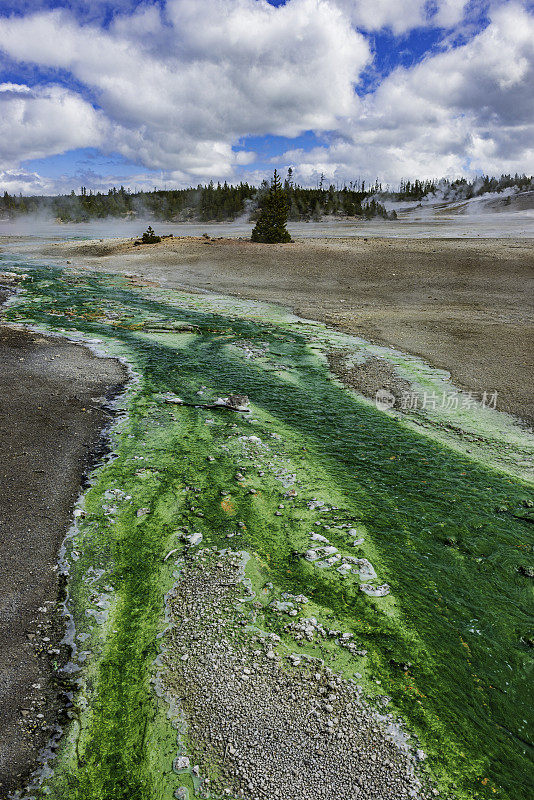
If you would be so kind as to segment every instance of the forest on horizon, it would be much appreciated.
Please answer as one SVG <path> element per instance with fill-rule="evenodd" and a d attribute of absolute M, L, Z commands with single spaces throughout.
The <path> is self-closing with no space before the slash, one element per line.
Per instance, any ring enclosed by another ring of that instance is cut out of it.
<path fill-rule="evenodd" d="M 114 187 L 105 192 L 95 191 L 82 186 L 78 194 L 73 190 L 69 195 L 47 196 L 27 196 L 10 194 L 6 191 L 0 195 L 0 219 L 14 219 L 25 215 L 38 214 L 63 222 L 83 222 L 106 217 L 124 218 L 149 217 L 156 220 L 174 222 L 204 222 L 230 221 L 243 217 L 252 222 L 256 220 L 262 197 L 269 188 L 267 180 L 258 186 L 243 182 L 232 184 L 209 181 L 209 184 L 182 189 L 155 189 L 151 191 L 132 191 L 124 186 Z M 325 216 L 368 219 L 378 217 L 388 220 L 397 218 L 395 211 L 386 211 L 385 201 L 412 201 L 419 204 L 426 198 L 444 201 L 465 200 L 485 194 L 511 190 L 518 192 L 534 190 L 534 176 L 518 175 L 484 176 L 471 180 L 466 178 L 433 180 L 406 179 L 401 181 L 397 191 L 384 186 L 377 180 L 372 185 L 358 179 L 341 185 L 327 184 L 322 175 L 315 188 L 303 187 L 293 181 L 291 167 L 283 184 L 287 200 L 288 218 L 292 221 L 318 221 Z"/>

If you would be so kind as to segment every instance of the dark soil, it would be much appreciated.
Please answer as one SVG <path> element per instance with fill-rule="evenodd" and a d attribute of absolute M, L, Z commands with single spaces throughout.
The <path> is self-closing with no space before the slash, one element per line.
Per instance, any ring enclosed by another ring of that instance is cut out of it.
<path fill-rule="evenodd" d="M 66 686 L 60 679 L 60 667 L 70 655 L 58 644 L 65 632 L 59 602 L 61 589 L 57 566 L 59 547 L 71 522 L 72 506 L 79 493 L 83 476 L 101 450 L 101 433 L 111 417 L 104 409 L 105 397 L 111 398 L 125 382 L 126 372 L 118 361 L 95 357 L 88 349 L 60 339 L 0 326 L 0 569 L 0 704 L 2 711 L 0 742 L 0 800 L 5 800 L 9 792 L 24 783 L 37 764 L 38 754 L 65 712 Z"/>

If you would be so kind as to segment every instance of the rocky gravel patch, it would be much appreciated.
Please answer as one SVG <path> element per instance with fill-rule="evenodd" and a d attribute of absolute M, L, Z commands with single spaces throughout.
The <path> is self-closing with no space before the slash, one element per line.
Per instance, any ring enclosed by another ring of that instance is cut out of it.
<path fill-rule="evenodd" d="M 186 736 L 178 735 L 180 749 L 174 763 L 175 771 L 191 773 L 199 796 L 283 800 L 395 800 L 436 797 L 438 793 L 422 775 L 421 764 L 426 754 L 407 745 L 407 738 L 392 716 L 375 710 L 357 684 L 334 673 L 319 660 L 290 652 L 277 635 L 266 633 L 253 625 L 254 602 L 242 579 L 243 553 L 214 550 L 189 551 L 177 562 L 182 575 L 166 599 L 170 626 L 165 638 L 160 678 L 168 700 L 182 708 L 187 728 Z M 187 797 L 187 790 L 178 789 L 175 797 Z"/>

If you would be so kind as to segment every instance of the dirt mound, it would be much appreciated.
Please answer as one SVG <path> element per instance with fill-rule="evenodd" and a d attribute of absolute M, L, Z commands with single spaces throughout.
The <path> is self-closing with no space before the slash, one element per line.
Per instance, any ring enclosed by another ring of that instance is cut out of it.
<path fill-rule="evenodd" d="M 100 240 L 91 240 L 79 242 L 63 242 L 51 244 L 43 248 L 43 254 L 53 257 L 104 257 L 123 252 L 128 249 L 129 244 L 133 245 L 133 239 L 104 239 Z"/>

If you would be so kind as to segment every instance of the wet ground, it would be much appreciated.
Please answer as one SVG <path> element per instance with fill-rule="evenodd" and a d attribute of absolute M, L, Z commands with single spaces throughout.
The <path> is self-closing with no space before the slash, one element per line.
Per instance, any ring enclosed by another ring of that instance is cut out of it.
<path fill-rule="evenodd" d="M 101 432 L 111 417 L 102 409 L 102 397 L 112 395 L 125 378 L 124 368 L 115 360 L 97 358 L 87 349 L 60 339 L 6 327 L 0 327 L 0 521 L 0 703 L 2 710 L 2 735 L 0 739 L 0 798 L 22 783 L 34 766 L 38 751 L 47 741 L 57 721 L 58 708 L 66 703 L 62 685 L 57 679 L 58 664 L 63 663 L 58 642 L 65 633 L 58 602 L 59 584 L 57 563 L 59 547 L 70 523 L 73 503 L 79 492 L 83 473 L 90 466 L 99 447 Z"/>

